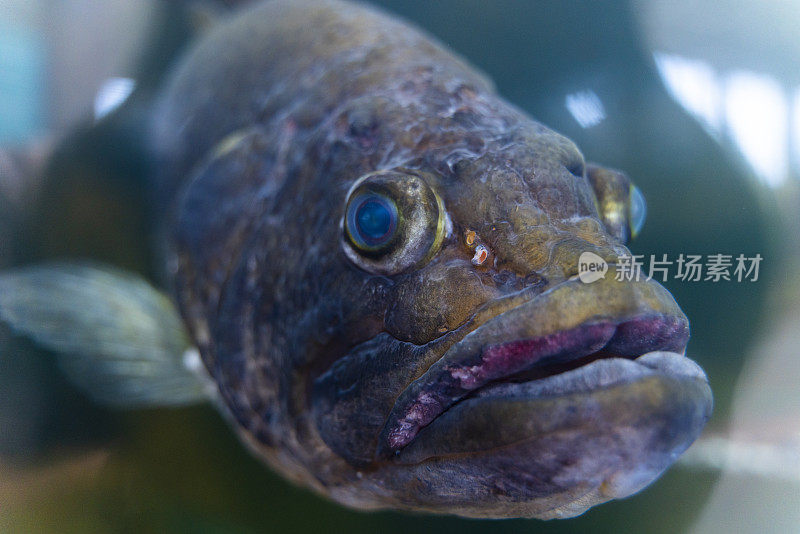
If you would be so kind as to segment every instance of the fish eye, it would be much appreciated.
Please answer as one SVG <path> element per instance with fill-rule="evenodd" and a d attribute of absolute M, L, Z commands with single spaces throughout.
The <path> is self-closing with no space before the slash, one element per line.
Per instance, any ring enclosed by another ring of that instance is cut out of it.
<path fill-rule="evenodd" d="M 630 188 L 629 213 L 629 229 L 631 238 L 635 238 L 640 232 L 646 220 L 647 208 L 645 197 L 639 188 L 632 184 Z"/>
<path fill-rule="evenodd" d="M 632 184 L 627 175 L 619 171 L 595 165 L 588 165 L 586 174 L 594 193 L 597 211 L 600 219 L 609 233 L 624 244 L 639 234 L 645 222 L 647 209 L 644 196 L 639 188 Z"/>
<path fill-rule="evenodd" d="M 342 222 L 344 252 L 351 261 L 362 269 L 371 273 L 388 275 L 396 274 L 420 267 L 437 253 L 445 235 L 445 213 L 441 199 L 418 172 L 400 169 L 371 173 L 361 177 L 353 185 L 348 194 Z"/>
<path fill-rule="evenodd" d="M 393 200 L 383 195 L 370 192 L 366 192 L 359 195 L 348 203 L 346 218 L 346 228 L 348 236 L 353 245 L 361 250 L 369 252 L 378 252 L 392 242 L 392 238 L 396 235 L 398 216 L 397 207 Z"/>

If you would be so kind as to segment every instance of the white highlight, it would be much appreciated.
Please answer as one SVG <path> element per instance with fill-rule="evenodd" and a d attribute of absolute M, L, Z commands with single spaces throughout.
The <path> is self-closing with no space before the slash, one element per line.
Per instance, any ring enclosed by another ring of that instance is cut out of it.
<path fill-rule="evenodd" d="M 203 385 L 203 390 L 208 399 L 213 400 L 218 400 L 219 391 L 216 384 L 207 371 L 200 355 L 198 347 L 188 347 L 182 355 L 182 365 L 199 379 Z"/>
<path fill-rule="evenodd" d="M 196 374 L 202 372 L 204 369 L 203 364 L 198 349 L 194 347 L 190 347 L 182 354 L 182 362 L 185 368 Z"/>
<path fill-rule="evenodd" d="M 667 88 L 672 95 L 683 107 L 697 118 L 707 129 L 710 133 L 717 135 L 721 128 L 722 113 L 720 108 L 721 92 L 718 79 L 712 68 L 705 62 L 657 52 L 654 56 L 655 63 Z"/>
<path fill-rule="evenodd" d="M 794 163 L 795 169 L 800 171 L 800 88 L 796 88 L 792 100 L 792 119 L 791 134 L 792 143 L 790 149 L 794 157 Z"/>
<path fill-rule="evenodd" d="M 568 110 L 579 124 L 582 128 L 588 128 L 596 125 L 603 121 L 606 117 L 606 113 L 603 105 L 597 94 L 591 90 L 586 90 L 569 94 L 565 97 L 565 104 Z"/>
<path fill-rule="evenodd" d="M 113 77 L 104 81 L 96 94 L 94 102 L 94 114 L 95 120 L 99 120 L 112 112 L 121 106 L 129 97 L 135 88 L 136 82 L 132 78 Z"/>
<path fill-rule="evenodd" d="M 770 77 L 748 72 L 739 72 L 730 76 L 725 85 L 725 111 L 730 135 L 759 176 L 770 186 L 777 187 L 784 182 L 788 174 L 788 105 L 786 97 L 782 89 L 775 80 Z"/>
<path fill-rule="evenodd" d="M 800 440 L 777 444 L 734 440 L 724 437 L 718 436 L 702 438 L 692 445 L 681 458 L 681 464 L 739 474 L 772 478 L 794 482 L 800 482 Z"/>
<path fill-rule="evenodd" d="M 656 51 L 654 59 L 665 85 L 674 98 L 704 126 L 715 138 L 725 134 L 739 149 L 760 179 L 767 185 L 774 188 L 781 186 L 789 176 L 789 128 L 790 110 L 786 91 L 773 77 L 749 71 L 738 71 L 721 75 L 715 72 L 708 63 Z M 800 153 L 800 91 L 795 96 L 793 114 L 795 144 L 792 148 L 797 158 Z"/>

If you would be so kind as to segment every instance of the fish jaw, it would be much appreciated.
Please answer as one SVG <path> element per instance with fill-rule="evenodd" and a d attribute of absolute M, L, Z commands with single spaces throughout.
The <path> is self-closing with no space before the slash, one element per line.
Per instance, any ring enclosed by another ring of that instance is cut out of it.
<path fill-rule="evenodd" d="M 585 284 L 574 278 L 562 283 L 522 304 L 496 315 L 478 326 L 452 347 L 421 376 L 412 382 L 398 398 L 383 430 L 378 455 L 395 453 L 407 445 L 421 429 L 464 397 L 495 381 L 521 381 L 563 372 L 592 360 L 617 356 L 631 359 L 652 351 L 684 352 L 689 335 L 688 321 L 667 290 L 652 281 L 623 282 L 608 278 L 592 284 Z"/>
<path fill-rule="evenodd" d="M 573 517 L 600 503 L 634 494 L 658 478 L 698 436 L 711 412 L 711 391 L 700 367 L 677 353 L 652 352 L 632 361 L 619 358 L 599 360 L 569 372 L 532 382 L 496 384 L 455 405 L 420 431 L 416 438 L 394 458 L 394 463 L 403 464 L 410 476 L 435 478 L 426 502 L 416 505 L 430 510 L 484 518 L 534 517 L 544 519 Z"/>
<path fill-rule="evenodd" d="M 689 323 L 667 290 L 653 281 L 620 282 L 612 276 L 590 285 L 571 278 L 524 304 L 489 319 L 451 347 L 437 362 L 408 386 L 396 400 L 379 437 L 376 456 L 412 472 L 435 473 L 444 496 L 431 494 L 421 507 L 479 517 L 571 517 L 607 500 L 629 496 L 655 480 L 698 436 L 711 414 L 712 397 L 706 376 L 699 366 L 683 355 L 689 335 Z"/>

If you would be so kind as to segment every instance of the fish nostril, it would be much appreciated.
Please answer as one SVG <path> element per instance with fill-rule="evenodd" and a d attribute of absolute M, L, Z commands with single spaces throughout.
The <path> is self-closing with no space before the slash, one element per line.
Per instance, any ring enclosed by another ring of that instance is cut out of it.
<path fill-rule="evenodd" d="M 581 158 L 576 158 L 571 161 L 566 163 L 565 166 L 570 173 L 575 176 L 580 178 L 584 176 L 585 170 L 585 161 Z"/>

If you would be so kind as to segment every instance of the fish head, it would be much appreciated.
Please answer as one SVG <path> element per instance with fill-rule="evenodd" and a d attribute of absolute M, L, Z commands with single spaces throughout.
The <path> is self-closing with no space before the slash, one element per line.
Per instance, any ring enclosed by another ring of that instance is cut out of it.
<path fill-rule="evenodd" d="M 624 243 L 640 226 L 642 198 L 624 174 L 586 163 L 573 142 L 534 122 L 486 142 L 479 152 L 449 151 L 432 163 L 365 173 L 351 184 L 344 202 L 340 227 L 342 251 L 353 269 L 364 277 L 363 291 L 349 289 L 349 307 L 369 317 L 376 330 L 372 336 L 348 348 L 310 378 L 309 400 L 315 430 L 329 451 L 350 470 L 349 481 L 329 491 L 339 501 L 483 517 L 571 517 L 601 502 L 634 494 L 657 478 L 698 436 L 711 412 L 711 392 L 702 369 L 684 356 L 690 324 L 668 290 L 624 261 L 631 256 Z M 374 307 L 375 284 L 380 285 L 380 306 Z"/>

